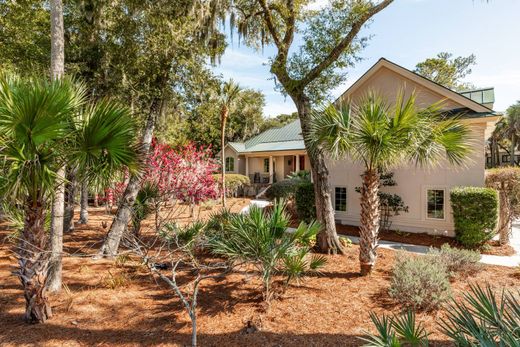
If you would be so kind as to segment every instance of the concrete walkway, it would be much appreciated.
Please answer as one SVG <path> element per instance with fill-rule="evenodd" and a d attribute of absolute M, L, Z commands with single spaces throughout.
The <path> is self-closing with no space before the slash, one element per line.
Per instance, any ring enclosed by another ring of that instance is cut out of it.
<path fill-rule="evenodd" d="M 520 220 L 514 223 L 511 239 L 511 244 L 517 253 L 513 256 L 499 256 L 482 254 L 480 262 L 481 263 L 511 267 L 515 267 L 520 265 Z M 430 248 L 425 246 L 402 243 L 380 240 L 379 243 L 379 247 L 396 250 L 403 250 L 419 254 L 426 254 Z M 351 236 L 340 236 L 343 237 L 348 237 L 353 243 L 358 244 L 359 242 L 359 237 Z"/>
<path fill-rule="evenodd" d="M 520 266 L 520 220 L 516 220 L 513 224 L 511 239 L 511 244 L 517 253 L 513 256 L 499 256 L 482 254 L 480 262 L 481 263 L 511 267 Z M 403 250 L 418 254 L 427 254 L 430 247 L 419 245 L 410 244 L 381 240 L 379 242 L 379 247 L 396 250 Z M 242 209 L 240 213 L 248 213 L 250 207 L 254 205 L 263 208 L 270 204 L 270 201 L 260 200 L 251 200 L 250 204 Z M 350 239 L 353 243 L 358 244 L 359 242 L 359 237 L 353 236 L 349 236 L 339 235 L 342 237 Z M 294 228 L 288 228 L 287 232 L 291 232 L 295 230 Z"/>
<path fill-rule="evenodd" d="M 265 200 L 251 200 L 249 205 L 244 207 L 240 212 L 241 214 L 245 214 L 249 212 L 251 206 L 256 206 L 260 208 L 264 208 L 270 204 L 270 202 Z"/>

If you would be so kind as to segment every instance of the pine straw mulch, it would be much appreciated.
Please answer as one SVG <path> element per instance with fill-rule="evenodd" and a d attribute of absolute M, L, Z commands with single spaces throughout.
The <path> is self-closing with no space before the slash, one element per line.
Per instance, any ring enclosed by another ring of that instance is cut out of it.
<path fill-rule="evenodd" d="M 268 308 L 262 303 L 259 279 L 242 269 L 219 280 L 210 280 L 202 284 L 199 299 L 198 321 L 200 346 L 360 346 L 359 337 L 368 329 L 373 330 L 368 313 L 396 313 L 401 310 L 387 294 L 395 254 L 393 250 L 380 249 L 377 270 L 369 277 L 359 277 L 358 272 L 358 246 L 351 246 L 345 256 L 327 256 L 328 263 L 320 276 L 307 278 L 303 282 L 293 285 Z M 2 242 L 10 231 L 2 230 L 0 236 L 0 346 L 182 346 L 190 343 L 190 322 L 179 300 L 163 283 L 152 278 L 146 270 L 135 261 L 128 260 L 123 264 L 108 260 L 94 260 L 90 257 L 65 257 L 64 262 L 64 282 L 67 289 L 60 294 L 51 296 L 54 317 L 45 324 L 29 326 L 21 321 L 24 305 L 24 300 L 18 279 L 10 273 L 16 265 L 9 243 Z M 520 287 L 520 278 L 518 269 L 484 265 L 483 270 L 470 278 L 457 280 L 452 284 L 456 299 L 468 289 L 469 283 L 489 283 L 496 288 Z M 111 219 L 100 211 L 92 211 L 90 224 L 65 236 L 66 251 L 93 254 L 105 232 L 100 221 Z M 426 324 L 434 346 L 449 345 L 437 329 L 437 324 L 444 313 L 440 311 L 418 314 L 418 320 Z M 256 327 L 258 331 L 246 334 L 248 322 Z"/>
<path fill-rule="evenodd" d="M 452 246 L 462 248 L 454 238 L 440 235 L 431 235 L 424 233 L 398 232 L 400 231 L 387 230 L 379 233 L 379 237 L 381 240 L 397 242 L 431 247 L 440 248 L 443 244 L 447 243 Z M 486 243 L 486 246 L 478 252 L 485 254 L 503 256 L 510 256 L 515 255 L 515 251 L 513 247 L 509 245 L 500 245 L 498 241 L 493 240 Z M 359 236 L 359 228 L 355 226 L 336 224 L 337 232 L 344 235 L 351 236 Z"/>

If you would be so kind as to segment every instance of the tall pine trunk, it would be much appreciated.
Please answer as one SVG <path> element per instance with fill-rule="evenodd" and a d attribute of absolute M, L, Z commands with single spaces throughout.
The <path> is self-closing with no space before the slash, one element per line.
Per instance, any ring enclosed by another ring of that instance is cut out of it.
<path fill-rule="evenodd" d="M 33 201 L 29 198 L 24 208 L 25 216 L 23 234 L 23 238 L 20 243 L 18 252 L 19 258 L 19 270 L 17 274 L 23 287 L 26 306 L 24 317 L 25 321 L 32 323 L 42 323 L 52 316 L 51 308 L 48 300 L 46 284 L 49 273 L 49 253 L 47 250 L 47 236 L 45 228 L 45 218 L 46 210 L 41 200 Z"/>
<path fill-rule="evenodd" d="M 379 176 L 376 170 L 370 169 L 363 174 L 363 182 L 361 192 L 361 214 L 359 231 L 360 233 L 360 242 L 359 240 L 360 251 L 359 255 L 361 275 L 365 275 L 370 274 L 376 262 L 377 256 L 378 235 L 380 218 L 379 199 L 378 193 L 379 189 Z"/>
<path fill-rule="evenodd" d="M 63 232 L 69 232 L 74 230 L 74 214 L 76 194 L 77 182 L 76 178 L 77 172 L 76 168 L 69 169 L 67 176 L 67 182 L 65 191 L 66 191 L 65 211 L 64 216 L 64 227 Z"/>
<path fill-rule="evenodd" d="M 139 190 L 141 178 L 137 175 L 131 175 L 127 186 L 108 233 L 102 246 L 99 252 L 99 256 L 107 256 L 111 257 L 116 255 L 118 250 L 121 239 L 131 219 L 134 203 Z M 146 156 L 150 149 L 157 117 L 159 107 L 152 107 L 147 120 L 143 134 L 142 145 L 142 152 L 146 158 Z"/>
<path fill-rule="evenodd" d="M 54 196 L 51 215 L 51 255 L 49 271 L 49 278 L 47 284 L 50 291 L 56 292 L 61 290 L 62 270 L 63 234 L 64 222 L 64 198 L 66 168 L 64 164 L 57 172 L 57 185 Z M 64 73 L 64 38 L 63 7 L 62 0 L 50 0 L 51 24 L 51 68 L 50 70 L 52 79 L 58 79 L 62 77 Z"/>
<path fill-rule="evenodd" d="M 80 215 L 79 224 L 88 224 L 88 182 L 89 181 L 85 180 L 82 183 L 81 188 L 80 209 Z"/>
<path fill-rule="evenodd" d="M 335 254 L 337 253 L 344 254 L 344 248 L 337 234 L 334 216 L 334 210 L 331 198 L 331 189 L 329 181 L 329 172 L 323 151 L 307 151 L 311 165 L 312 176 L 314 185 L 316 210 L 317 218 L 323 228 L 317 236 L 317 244 L 321 252 Z M 296 104 L 300 120 L 306 148 L 309 148 L 307 136 L 310 130 L 311 116 L 311 108 L 309 100 L 305 95 L 293 96 L 293 100 Z"/>
<path fill-rule="evenodd" d="M 225 175 L 226 170 L 225 163 L 225 153 L 224 149 L 225 145 L 225 131 L 226 123 L 228 115 L 228 109 L 224 104 L 221 111 L 221 155 L 222 171 L 221 175 L 222 203 L 224 209 L 226 206 L 226 196 Z"/>

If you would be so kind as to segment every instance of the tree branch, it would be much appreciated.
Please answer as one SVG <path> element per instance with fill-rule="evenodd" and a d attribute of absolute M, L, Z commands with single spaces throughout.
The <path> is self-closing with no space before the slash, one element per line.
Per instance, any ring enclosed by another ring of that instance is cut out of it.
<path fill-rule="evenodd" d="M 395 0 L 385 0 L 374 6 L 364 13 L 358 20 L 354 22 L 351 29 L 347 35 L 342 39 L 338 45 L 333 48 L 325 59 L 309 71 L 299 82 L 300 87 L 305 87 L 320 75 L 322 71 L 326 69 L 337 60 L 340 55 L 349 47 L 363 26 L 370 18 L 390 5 Z"/>

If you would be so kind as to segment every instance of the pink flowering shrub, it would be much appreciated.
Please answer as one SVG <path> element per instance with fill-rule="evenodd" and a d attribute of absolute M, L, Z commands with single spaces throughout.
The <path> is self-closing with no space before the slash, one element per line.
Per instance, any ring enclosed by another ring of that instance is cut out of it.
<path fill-rule="evenodd" d="M 218 171 L 220 166 L 214 157 L 209 147 L 198 147 L 192 144 L 187 145 L 178 149 L 173 149 L 169 145 L 160 143 L 154 140 L 146 164 L 141 184 L 152 183 L 158 187 L 160 197 L 163 202 L 175 199 L 192 204 L 197 204 L 203 201 L 219 198 L 220 192 L 218 187 L 212 175 Z M 126 188 L 125 181 L 116 183 L 111 187 L 105 190 L 106 201 L 108 205 L 113 205 L 119 202 L 123 195 Z"/>

